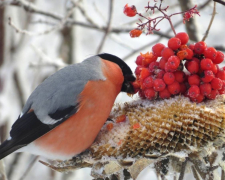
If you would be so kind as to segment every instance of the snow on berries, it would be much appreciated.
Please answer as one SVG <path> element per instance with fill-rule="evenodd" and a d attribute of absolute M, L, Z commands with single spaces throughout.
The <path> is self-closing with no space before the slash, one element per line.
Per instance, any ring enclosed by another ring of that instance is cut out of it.
<path fill-rule="evenodd" d="M 159 99 L 166 99 L 181 94 L 189 97 L 191 101 L 199 103 L 206 99 L 212 100 L 215 99 L 218 94 L 225 94 L 225 67 L 221 68 L 217 65 L 224 61 L 224 54 L 212 47 L 207 47 L 206 43 L 202 41 L 193 44 L 187 45 L 189 38 L 188 34 L 184 32 L 176 33 L 176 36 L 168 40 L 167 46 L 161 43 L 155 44 L 152 48 L 152 52 L 142 53 L 137 57 L 136 62 L 137 66 L 135 72 L 137 79 L 133 84 L 136 91 L 141 98 L 145 98 L 150 100 Z"/>

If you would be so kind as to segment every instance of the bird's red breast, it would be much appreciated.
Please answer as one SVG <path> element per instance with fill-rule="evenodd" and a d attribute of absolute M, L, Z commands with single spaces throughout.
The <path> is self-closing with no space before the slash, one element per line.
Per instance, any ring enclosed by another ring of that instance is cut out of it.
<path fill-rule="evenodd" d="M 35 141 L 34 142 L 40 149 L 50 153 L 65 156 L 73 156 L 85 150 L 92 144 L 98 133 L 108 117 L 116 97 L 119 93 L 124 79 L 122 72 L 118 65 L 112 62 L 104 60 L 100 60 L 102 61 L 102 70 L 106 80 L 93 81 L 89 81 L 80 95 L 80 106 L 78 112 L 61 124 L 48 133 L 44 135 Z"/>

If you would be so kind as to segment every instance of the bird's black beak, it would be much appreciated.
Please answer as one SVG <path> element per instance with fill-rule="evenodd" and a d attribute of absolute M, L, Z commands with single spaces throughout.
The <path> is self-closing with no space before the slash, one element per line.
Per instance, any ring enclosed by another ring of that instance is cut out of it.
<path fill-rule="evenodd" d="M 134 94 L 135 93 L 134 88 L 132 84 L 132 81 L 133 83 L 136 79 L 134 75 L 132 74 L 130 75 L 125 75 L 124 77 L 124 81 L 122 85 L 121 92 L 126 92 L 132 94 Z"/>

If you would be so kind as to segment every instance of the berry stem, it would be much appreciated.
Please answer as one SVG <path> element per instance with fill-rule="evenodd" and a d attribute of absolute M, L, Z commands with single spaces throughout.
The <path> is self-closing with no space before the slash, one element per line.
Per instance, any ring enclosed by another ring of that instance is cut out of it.
<path fill-rule="evenodd" d="M 175 36 L 176 36 L 176 32 L 170 18 L 167 18 L 170 24 L 171 28 L 173 31 Z"/>

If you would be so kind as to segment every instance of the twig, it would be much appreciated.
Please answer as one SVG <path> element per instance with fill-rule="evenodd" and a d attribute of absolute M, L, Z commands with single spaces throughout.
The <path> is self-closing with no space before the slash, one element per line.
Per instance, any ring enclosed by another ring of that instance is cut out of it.
<path fill-rule="evenodd" d="M 40 14 L 45 16 L 50 17 L 57 20 L 62 21 L 63 17 L 59 15 L 56 15 L 50 12 L 44 11 L 39 9 L 33 5 L 32 6 L 26 2 L 24 1 L 13 1 L 9 4 L 19 7 L 23 7 L 25 11 L 32 13 Z M 66 26 L 73 25 L 78 25 L 85 28 L 95 29 L 101 31 L 106 31 L 107 27 L 99 27 L 96 25 L 88 24 L 81 22 L 76 21 L 70 18 L 68 18 L 64 25 Z M 117 33 L 125 33 L 129 32 L 134 28 L 112 28 L 108 31 L 110 32 Z M 166 34 L 159 32 L 155 31 L 157 32 L 154 32 L 154 35 L 158 35 L 169 39 L 170 38 L 172 37 L 167 34 Z M 2 3 L 0 1 L 0 7 Z M 49 31 L 48 29 L 47 31 Z"/>
<path fill-rule="evenodd" d="M 31 162 L 26 170 L 19 180 L 24 180 L 29 172 L 30 172 L 31 168 L 32 168 L 39 157 L 40 156 L 36 156 Z"/>
<path fill-rule="evenodd" d="M 154 44 L 160 41 L 163 37 L 160 36 L 160 37 L 156 39 L 156 40 L 149 43 L 135 50 L 134 50 L 129 54 L 124 57 L 123 60 L 125 60 L 129 58 L 135 54 L 136 53 L 141 51 L 141 50 L 153 45 Z M 184 21 L 178 21 L 175 25 L 174 23 L 174 27 L 176 27 Z M 168 34 L 171 30 L 171 28 L 168 29 L 170 30 L 167 30 L 165 34 Z"/>
<path fill-rule="evenodd" d="M 207 0 L 206 2 L 199 6 L 198 7 L 199 10 L 205 8 L 211 1 L 212 0 Z"/>
<path fill-rule="evenodd" d="M 10 26 L 14 28 L 17 33 L 25 34 L 31 36 L 38 36 L 42 35 L 47 34 L 54 31 L 58 29 L 57 25 L 56 27 L 55 25 L 54 27 L 49 29 L 42 32 L 34 33 L 36 32 L 30 32 L 26 30 L 23 30 L 16 26 L 10 17 L 9 16 L 8 22 Z"/>
<path fill-rule="evenodd" d="M 209 33 L 209 31 L 213 22 L 214 18 L 216 14 L 216 2 L 214 2 L 214 6 L 212 15 L 209 25 L 203 38 L 202 41 L 206 41 L 205 40 L 207 37 Z"/>
<path fill-rule="evenodd" d="M 85 17 L 87 21 L 91 24 L 96 25 L 94 26 L 98 26 L 97 23 L 94 22 L 92 18 L 90 18 L 90 17 L 86 11 L 80 4 L 81 3 L 79 3 L 72 1 L 72 4 L 73 2 L 75 6 L 79 9 L 83 16 L 84 17 Z"/>
<path fill-rule="evenodd" d="M 221 176 L 221 180 L 225 180 L 225 173 L 223 169 L 222 168 Z"/>
<path fill-rule="evenodd" d="M 101 51 L 104 44 L 107 36 L 111 27 L 112 16 L 113 10 L 113 6 L 114 0 L 110 0 L 109 11 L 109 15 L 108 20 L 107 27 L 105 31 L 105 33 L 99 46 L 97 52 L 97 54 L 101 52 L 99 51 Z"/>
<path fill-rule="evenodd" d="M 16 31 L 17 32 L 24 34 L 30 35 L 31 36 L 35 36 L 44 35 L 50 33 L 59 29 L 62 29 L 71 15 L 73 12 L 75 6 L 73 6 L 68 12 L 65 17 L 60 19 L 60 23 L 59 23 L 55 26 L 54 26 L 51 28 L 42 32 L 34 33 L 35 32 L 30 32 L 26 30 L 23 30 L 17 27 L 14 23 L 10 17 L 9 18 L 9 25 L 13 27 Z M 27 7 L 26 8 L 24 7 L 26 9 L 29 11 L 30 11 L 30 7 L 25 6 Z M 34 10 L 31 10 L 31 12 L 34 12 Z M 48 14 L 49 16 L 49 13 L 45 13 Z"/>
<path fill-rule="evenodd" d="M 219 46 L 215 46 L 213 47 L 217 50 L 224 51 L 225 53 L 225 46 L 221 45 L 217 45 Z"/>
<path fill-rule="evenodd" d="M 186 157 L 186 160 L 182 163 L 180 175 L 178 179 L 179 180 L 183 180 L 185 172 L 188 159 Z"/>
<path fill-rule="evenodd" d="M 212 1 L 217 2 L 225 6 L 225 2 L 222 0 L 214 0 Z"/>
<path fill-rule="evenodd" d="M 200 179 L 196 170 L 194 166 L 192 164 L 191 168 L 194 176 L 196 180 L 200 180 Z"/>

